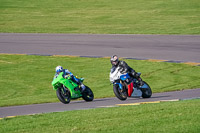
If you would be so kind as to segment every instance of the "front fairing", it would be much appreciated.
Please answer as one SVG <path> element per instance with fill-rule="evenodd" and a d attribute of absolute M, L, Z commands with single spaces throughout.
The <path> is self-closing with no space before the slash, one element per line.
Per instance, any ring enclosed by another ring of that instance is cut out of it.
<path fill-rule="evenodd" d="M 65 73 L 61 72 L 56 79 L 55 77 L 54 80 L 52 82 L 53 89 L 56 90 L 63 85 L 69 89 L 71 96 L 72 99 L 75 98 L 81 97 L 82 96 L 80 90 L 79 91 L 79 86 L 75 83 L 72 81 L 70 76 L 68 76 L 65 78 L 64 79 L 63 74 Z"/>
<path fill-rule="evenodd" d="M 115 83 L 115 85 L 118 85 L 121 91 L 123 89 L 123 85 L 120 83 Z"/>
<path fill-rule="evenodd" d="M 125 80 L 130 78 L 129 74 L 127 73 L 122 75 L 121 74 L 120 78 L 122 81 L 126 81 Z"/>
<path fill-rule="evenodd" d="M 110 76 L 110 82 L 112 82 L 112 83 L 116 80 L 120 79 L 120 76 L 123 74 L 119 71 L 119 67 L 118 67 L 114 69 L 111 69 Z"/>
<path fill-rule="evenodd" d="M 61 72 L 57 77 L 53 79 L 52 84 L 54 90 L 57 90 L 61 85 L 61 84 L 65 79 L 63 77 L 63 72 Z"/>

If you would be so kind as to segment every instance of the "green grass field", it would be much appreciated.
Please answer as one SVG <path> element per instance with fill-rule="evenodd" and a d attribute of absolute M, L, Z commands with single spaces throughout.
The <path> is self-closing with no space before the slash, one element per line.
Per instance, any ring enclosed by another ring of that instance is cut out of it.
<path fill-rule="evenodd" d="M 95 98 L 114 97 L 112 86 L 110 84 L 109 77 L 110 67 L 111 69 L 110 59 L 106 58 L 94 58 L 72 57 L 41 56 L 29 55 L 8 55 L 0 54 L 0 72 L 1 76 L 0 81 L 0 106 L 19 105 L 26 104 L 41 103 L 54 102 L 58 102 L 55 90 L 52 89 L 51 83 L 53 79 L 55 72 L 55 68 L 57 65 L 61 65 L 65 68 L 69 69 L 73 74 L 79 77 L 84 77 L 85 79 L 84 83 L 90 87 L 94 91 Z M 194 88 L 200 88 L 200 66 L 192 66 L 184 64 L 171 63 L 163 62 L 151 62 L 143 60 L 134 60 L 126 59 L 125 61 L 138 72 L 142 72 L 142 79 L 148 83 L 151 87 L 153 92 L 161 92 L 179 90 Z"/>
<path fill-rule="evenodd" d="M 199 0 L 106 0 L 0 0 L 0 33 L 78 33 L 101 34 L 200 34 L 200 4 Z M 137 106 L 132 106 L 84 110 L 42 114 L 29 116 L 19 116 L 15 118 L 5 118 L 0 120 L 0 133 L 36 133 L 40 132 L 45 133 L 71 132 L 75 133 L 94 132 L 121 132 L 125 133 L 136 132 L 160 132 L 175 133 L 179 132 L 198 133 L 200 130 L 200 99 L 175 102 L 168 102 L 157 104 L 148 104 Z M 10 55 L 0 54 L 0 107 L 5 106 L 31 104 L 53 102 L 59 102 L 51 85 L 56 66 L 61 64 L 64 68 L 68 68 L 75 75 L 85 78 L 85 84 L 89 86 L 94 91 L 95 98 L 114 97 L 112 86 L 109 81 L 110 64 L 109 59 L 103 58 L 58 57 L 52 56 L 16 55 Z M 124 60 L 138 72 L 142 72 L 142 78 L 149 83 L 152 88 L 153 92 L 161 92 L 196 88 L 200 88 L 200 67 L 182 64 L 159 62 L 161 63 L 137 60 Z"/>
<path fill-rule="evenodd" d="M 108 34 L 200 34 L 200 4 L 199 0 L 126 0 L 56 0 L 0 0 L 0 32 L 13 33 L 75 33 Z"/>
<path fill-rule="evenodd" d="M 162 132 L 169 133 L 198 133 L 200 130 L 200 99 L 195 100 L 191 100 L 175 102 L 166 102 L 158 104 L 147 104 L 136 106 L 128 106 L 108 108 L 104 108 L 85 110 L 74 111 L 70 111 L 59 113 L 52 113 L 44 114 L 29 116 L 19 116 L 15 118 L 5 118 L 0 121 L 0 133 L 36 133 L 40 132 L 45 133 L 58 133 L 62 132 L 71 133 L 87 133 L 89 132 L 94 133 L 98 132 L 105 133 L 136 133 L 140 132 L 145 133 L 158 133 Z"/>

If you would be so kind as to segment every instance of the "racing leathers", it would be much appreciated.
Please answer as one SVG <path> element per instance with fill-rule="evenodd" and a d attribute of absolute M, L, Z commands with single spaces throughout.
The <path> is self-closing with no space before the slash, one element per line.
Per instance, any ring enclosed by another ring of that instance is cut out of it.
<path fill-rule="evenodd" d="M 67 69 L 63 69 L 62 73 L 63 72 L 64 73 L 64 77 L 68 75 L 72 78 L 71 79 L 79 85 L 81 86 L 81 91 L 83 92 L 85 89 L 85 85 L 80 81 L 81 80 L 77 78 Z M 60 73 L 56 73 L 54 77 L 55 78 L 57 78 L 59 74 Z"/>
<path fill-rule="evenodd" d="M 136 71 L 130 67 L 128 65 L 125 61 L 117 61 L 119 62 L 115 65 L 112 65 L 111 72 L 111 73 L 114 72 L 117 67 L 119 67 L 119 68 L 120 73 L 124 74 L 122 73 L 127 73 L 131 76 L 137 79 L 138 80 L 140 85 L 144 85 L 143 84 L 142 80 Z"/>

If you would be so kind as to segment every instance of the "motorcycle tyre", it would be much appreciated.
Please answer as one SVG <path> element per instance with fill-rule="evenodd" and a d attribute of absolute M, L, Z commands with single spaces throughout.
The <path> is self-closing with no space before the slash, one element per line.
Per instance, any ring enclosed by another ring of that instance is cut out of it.
<path fill-rule="evenodd" d="M 113 88 L 114 93 L 117 98 L 123 101 L 127 99 L 127 93 L 125 92 L 123 93 L 124 97 L 122 96 L 121 95 L 119 91 L 119 86 L 118 85 L 114 85 Z"/>
<path fill-rule="evenodd" d="M 82 93 L 82 97 L 85 101 L 90 102 L 88 101 L 93 101 L 94 97 L 94 95 L 91 89 L 90 89 L 87 85 L 85 89 Z M 89 95 L 89 93 L 90 93 L 90 94 Z M 88 98 L 88 96 L 89 96 L 89 97 Z"/>
<path fill-rule="evenodd" d="M 70 103 L 71 98 L 69 97 L 71 96 L 69 91 L 67 88 L 68 94 L 68 98 L 66 99 L 61 89 L 64 89 L 62 88 L 58 88 L 56 91 L 57 96 L 61 103 L 62 101 L 63 104 L 67 104 Z"/>
<path fill-rule="evenodd" d="M 152 94 L 152 91 L 149 85 L 144 81 L 143 80 L 144 84 L 145 84 L 149 87 L 147 88 L 145 88 L 141 89 L 142 93 L 142 97 L 145 98 L 150 98 Z M 146 92 L 147 91 L 149 91 L 147 95 Z M 147 89 L 148 89 L 149 90 L 147 90 Z"/>

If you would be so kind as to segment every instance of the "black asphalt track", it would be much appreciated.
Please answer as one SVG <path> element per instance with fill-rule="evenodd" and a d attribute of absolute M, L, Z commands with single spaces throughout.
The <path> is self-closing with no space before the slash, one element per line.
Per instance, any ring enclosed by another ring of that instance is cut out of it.
<path fill-rule="evenodd" d="M 193 35 L 96 35 L 74 34 L 34 34 L 0 33 L 0 53 L 23 54 L 55 55 L 65 55 L 88 56 L 102 56 L 100 57 L 110 56 L 116 54 L 121 57 L 135 58 L 140 59 L 154 59 L 178 61 L 189 62 L 200 62 L 200 36 L 196 35 L 192 36 Z M 4 117 L 20 115 L 34 114 L 52 112 L 57 112 L 71 110 L 77 110 L 103 107 L 118 106 L 117 104 L 126 104 L 142 102 L 147 102 L 165 100 L 196 98 L 200 98 L 200 89 L 192 89 L 194 90 L 177 91 L 173 92 L 161 93 L 154 93 L 150 99 L 129 98 L 125 101 L 121 101 L 116 98 L 112 98 L 96 99 L 92 102 L 78 101 L 73 101 L 69 104 L 55 103 L 37 104 L 20 106 L 4 107 L 0 107 L 0 118 Z"/>

